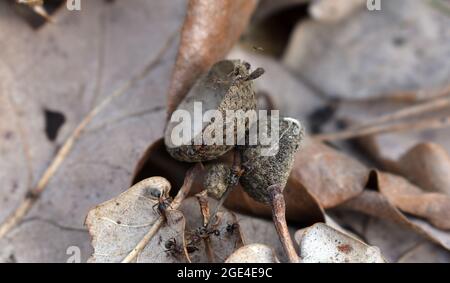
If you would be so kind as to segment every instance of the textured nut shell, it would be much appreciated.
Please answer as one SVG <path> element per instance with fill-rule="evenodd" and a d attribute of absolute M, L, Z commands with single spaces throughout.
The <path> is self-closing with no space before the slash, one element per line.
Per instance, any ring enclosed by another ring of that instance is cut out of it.
<path fill-rule="evenodd" d="M 298 121 L 290 118 L 285 118 L 280 120 L 280 131 L 279 150 L 274 156 L 260 156 L 262 146 L 258 145 L 244 149 L 243 154 L 243 163 L 250 163 L 251 169 L 242 176 L 240 181 L 245 191 L 254 199 L 263 203 L 270 203 L 270 193 L 267 188 L 273 185 L 280 185 L 283 189 L 286 184 L 293 165 L 295 155 L 304 137 L 304 129 Z"/>
<path fill-rule="evenodd" d="M 185 110 L 192 114 L 194 111 L 194 102 L 202 102 L 202 113 L 211 110 L 220 110 L 224 118 L 226 110 L 241 110 L 246 111 L 256 109 L 256 101 L 253 82 L 249 81 L 237 80 L 234 71 L 237 67 L 240 75 L 248 75 L 249 73 L 243 62 L 236 60 L 224 60 L 216 63 L 209 72 L 203 75 L 196 83 L 187 96 L 178 107 L 177 110 Z M 192 145 L 195 137 L 202 134 L 209 124 L 202 127 L 202 133 L 195 133 L 188 145 L 174 146 L 171 141 L 171 135 L 173 128 L 179 123 L 170 121 L 165 130 L 165 142 L 167 150 L 172 157 L 178 160 L 188 162 L 196 162 L 212 160 L 222 155 L 234 147 L 231 145 Z M 192 119 L 191 125 L 193 128 L 194 122 Z M 224 131 L 224 141 L 226 137 Z"/>

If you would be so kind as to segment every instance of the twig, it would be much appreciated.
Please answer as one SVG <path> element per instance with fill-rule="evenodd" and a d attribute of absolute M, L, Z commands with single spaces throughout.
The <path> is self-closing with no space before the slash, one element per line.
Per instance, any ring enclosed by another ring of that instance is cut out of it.
<path fill-rule="evenodd" d="M 299 263 L 299 257 L 296 251 L 291 238 L 286 221 L 285 212 L 285 202 L 281 187 L 278 185 L 273 185 L 268 188 L 271 192 L 271 201 L 272 215 L 273 221 L 281 242 L 290 262 L 293 263 Z"/>
<path fill-rule="evenodd" d="M 122 261 L 122 263 L 130 263 L 134 261 L 137 257 L 144 249 L 150 241 L 160 228 L 164 222 L 164 218 L 161 214 L 154 223 L 148 232 L 144 236 L 136 246 Z M 194 168 L 190 169 L 187 173 L 183 184 L 172 203 L 170 205 L 169 209 L 176 210 L 180 205 L 182 201 L 186 198 L 189 193 L 196 176 L 198 175 L 199 165 L 196 165 Z"/>
<path fill-rule="evenodd" d="M 163 55 L 175 38 L 176 32 L 169 39 L 153 60 L 137 75 L 125 83 L 123 86 L 107 97 L 99 104 L 87 114 L 87 115 L 70 135 L 47 168 L 36 186 L 28 192 L 24 199 L 19 206 L 0 226 L 0 239 L 2 238 L 14 227 L 22 220 L 45 189 L 51 179 L 55 174 L 63 162 L 67 157 L 85 129 L 96 116 L 114 99 L 122 95 L 138 82 L 145 77 L 154 67 L 158 65 Z"/>
<path fill-rule="evenodd" d="M 435 118 L 423 119 L 418 121 L 408 122 L 402 122 L 394 124 L 382 125 L 376 125 L 365 128 L 359 129 L 350 129 L 335 133 L 327 134 L 316 135 L 312 137 L 314 139 L 318 141 L 334 141 L 348 139 L 365 136 L 388 133 L 397 132 L 403 132 L 416 131 L 428 129 L 438 129 L 448 127 L 450 127 L 450 117 L 445 117 L 441 118 Z"/>
<path fill-rule="evenodd" d="M 241 172 L 241 161 L 240 154 L 239 150 L 235 149 L 233 159 L 233 163 L 231 173 L 232 175 L 236 176 L 236 180 L 230 180 L 224 193 L 220 198 L 220 199 L 214 209 L 209 218 L 209 220 L 205 226 L 207 228 L 209 228 L 210 223 L 213 222 L 216 215 L 219 210 L 223 205 L 225 201 L 233 189 L 238 183 L 238 179 Z"/>

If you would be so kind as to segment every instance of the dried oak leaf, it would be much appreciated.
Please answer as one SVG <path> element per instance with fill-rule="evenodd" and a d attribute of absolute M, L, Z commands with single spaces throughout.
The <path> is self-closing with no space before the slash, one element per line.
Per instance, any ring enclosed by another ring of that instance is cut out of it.
<path fill-rule="evenodd" d="M 168 107 L 167 111 L 169 115 L 175 110 L 197 78 L 208 69 L 216 62 L 224 58 L 246 27 L 256 5 L 257 0 L 228 0 L 212 2 L 207 0 L 190 0 L 188 6 L 187 15 L 183 26 L 178 54 L 171 81 L 168 94 Z"/>
<path fill-rule="evenodd" d="M 78 246 L 81 250 L 81 260 L 85 261 L 92 252 L 87 231 L 83 228 L 83 221 L 89 208 L 115 196 L 127 187 L 132 173 L 129 169 L 133 167 L 148 144 L 161 136 L 163 131 L 165 96 L 176 53 L 176 36 L 185 11 L 185 1 L 150 1 L 139 0 L 135 1 L 84 1 L 82 10 L 75 13 L 61 8 L 55 15 L 59 23 L 45 26 L 36 31 L 18 17 L 6 1 L 0 1 L 0 42 L 2 46 L 0 61 L 1 90 L 0 95 L 0 224 L 23 203 L 29 190 L 35 187 L 60 148 L 92 109 L 107 97 L 116 96 L 102 111 L 98 113 L 74 142 L 69 152 L 45 187 L 44 192 L 29 212 L 26 223 L 16 226 L 0 242 L 0 249 L 10 250 L 18 262 L 65 262 L 68 257 L 65 251 L 70 246 Z"/>
<path fill-rule="evenodd" d="M 157 221 L 161 216 L 157 209 L 158 201 L 158 193 L 163 195 L 171 189 L 168 181 L 161 177 L 152 177 L 138 183 L 117 197 L 97 206 L 90 211 L 86 219 L 86 224 L 92 237 L 94 252 L 88 262 L 121 262 L 137 246 L 147 233 L 157 225 Z M 136 262 L 189 262 L 184 237 L 185 220 L 183 214 L 179 211 L 167 209 L 165 214 L 166 220 L 136 258 Z M 169 249 L 172 242 L 174 249 Z"/>
<path fill-rule="evenodd" d="M 276 256 L 272 248 L 262 244 L 249 244 L 238 249 L 226 259 L 225 263 L 280 263 Z"/>
<path fill-rule="evenodd" d="M 422 143 L 413 147 L 398 160 L 397 165 L 399 173 L 409 179 L 412 183 L 416 184 L 425 191 L 433 192 L 437 192 L 450 195 L 450 157 L 447 151 L 440 145 L 432 143 Z"/>
<path fill-rule="evenodd" d="M 387 173 L 383 173 L 378 171 L 374 171 L 373 174 L 375 174 L 377 179 L 378 190 L 387 198 L 390 203 L 398 208 L 402 211 L 427 220 L 438 228 L 446 230 L 450 229 L 450 196 L 438 193 L 428 192 L 423 191 L 409 182 L 404 178 Z"/>
<path fill-rule="evenodd" d="M 295 239 L 299 246 L 300 252 L 301 262 L 306 263 L 384 263 L 385 261 L 380 251 L 377 247 L 369 246 L 361 241 L 351 237 L 322 223 L 318 223 L 310 227 L 300 230 L 296 232 Z"/>
<path fill-rule="evenodd" d="M 427 222 L 421 219 L 408 215 L 404 214 L 392 204 L 388 200 L 384 195 L 376 191 L 366 190 L 356 197 L 342 204 L 339 208 L 353 210 L 386 220 L 394 222 L 412 230 L 419 234 L 449 250 L 450 250 L 450 233 L 447 231 L 441 230 L 431 225 Z"/>
<path fill-rule="evenodd" d="M 369 170 L 362 164 L 353 158 L 335 150 L 321 143 L 309 139 L 304 145 L 302 149 L 297 153 L 294 167 L 291 174 L 291 178 L 296 180 L 310 192 L 319 202 L 324 208 L 329 208 L 337 206 L 343 202 L 356 196 L 362 192 L 369 178 Z"/>

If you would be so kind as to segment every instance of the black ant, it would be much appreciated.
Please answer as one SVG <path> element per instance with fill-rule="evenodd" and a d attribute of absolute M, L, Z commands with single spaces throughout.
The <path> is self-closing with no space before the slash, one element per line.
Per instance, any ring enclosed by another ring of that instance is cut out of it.
<path fill-rule="evenodd" d="M 166 241 L 165 246 L 166 250 L 165 251 L 169 256 L 169 254 L 174 257 L 178 257 L 177 256 L 182 254 L 183 252 L 183 250 L 181 246 L 177 244 L 176 239 L 174 238 L 170 238 L 170 239 Z"/>
<path fill-rule="evenodd" d="M 170 205 L 173 199 L 170 197 L 164 195 L 159 189 L 153 188 L 150 192 L 151 196 L 152 196 L 158 199 L 158 203 L 154 204 L 152 208 L 154 212 L 166 218 L 165 212 L 166 210 Z"/>
<path fill-rule="evenodd" d="M 234 223 L 232 224 L 228 224 L 226 228 L 227 233 L 231 235 L 233 234 L 235 230 L 239 228 L 239 224 L 238 223 Z"/>
<path fill-rule="evenodd" d="M 190 242 L 192 243 L 189 243 L 186 247 L 186 249 L 189 254 L 194 253 L 194 252 L 199 250 L 198 247 L 196 247 L 194 243 Z"/>

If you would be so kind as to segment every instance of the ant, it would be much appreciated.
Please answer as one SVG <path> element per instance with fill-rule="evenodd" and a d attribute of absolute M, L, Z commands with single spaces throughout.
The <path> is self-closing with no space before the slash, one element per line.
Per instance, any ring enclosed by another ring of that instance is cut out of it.
<path fill-rule="evenodd" d="M 234 231 L 239 228 L 239 224 L 237 223 L 231 223 L 233 224 L 228 224 L 226 228 L 226 231 L 231 234 L 233 234 Z"/>
<path fill-rule="evenodd" d="M 178 257 L 177 256 L 182 254 L 183 252 L 182 247 L 179 245 L 177 243 L 175 238 L 170 238 L 170 239 L 166 241 L 165 246 L 166 250 L 165 251 L 169 256 L 169 254 L 174 257 Z"/>
<path fill-rule="evenodd" d="M 239 224 L 238 223 L 234 223 L 232 224 L 228 224 L 226 228 L 227 233 L 231 235 L 233 235 L 234 231 L 239 228 Z"/>
<path fill-rule="evenodd" d="M 150 191 L 150 195 L 153 197 L 158 199 L 158 203 L 154 204 L 152 208 L 154 212 L 166 218 L 165 210 L 166 212 L 166 210 L 170 205 L 173 199 L 172 198 L 167 196 L 157 188 L 152 188 Z"/>

